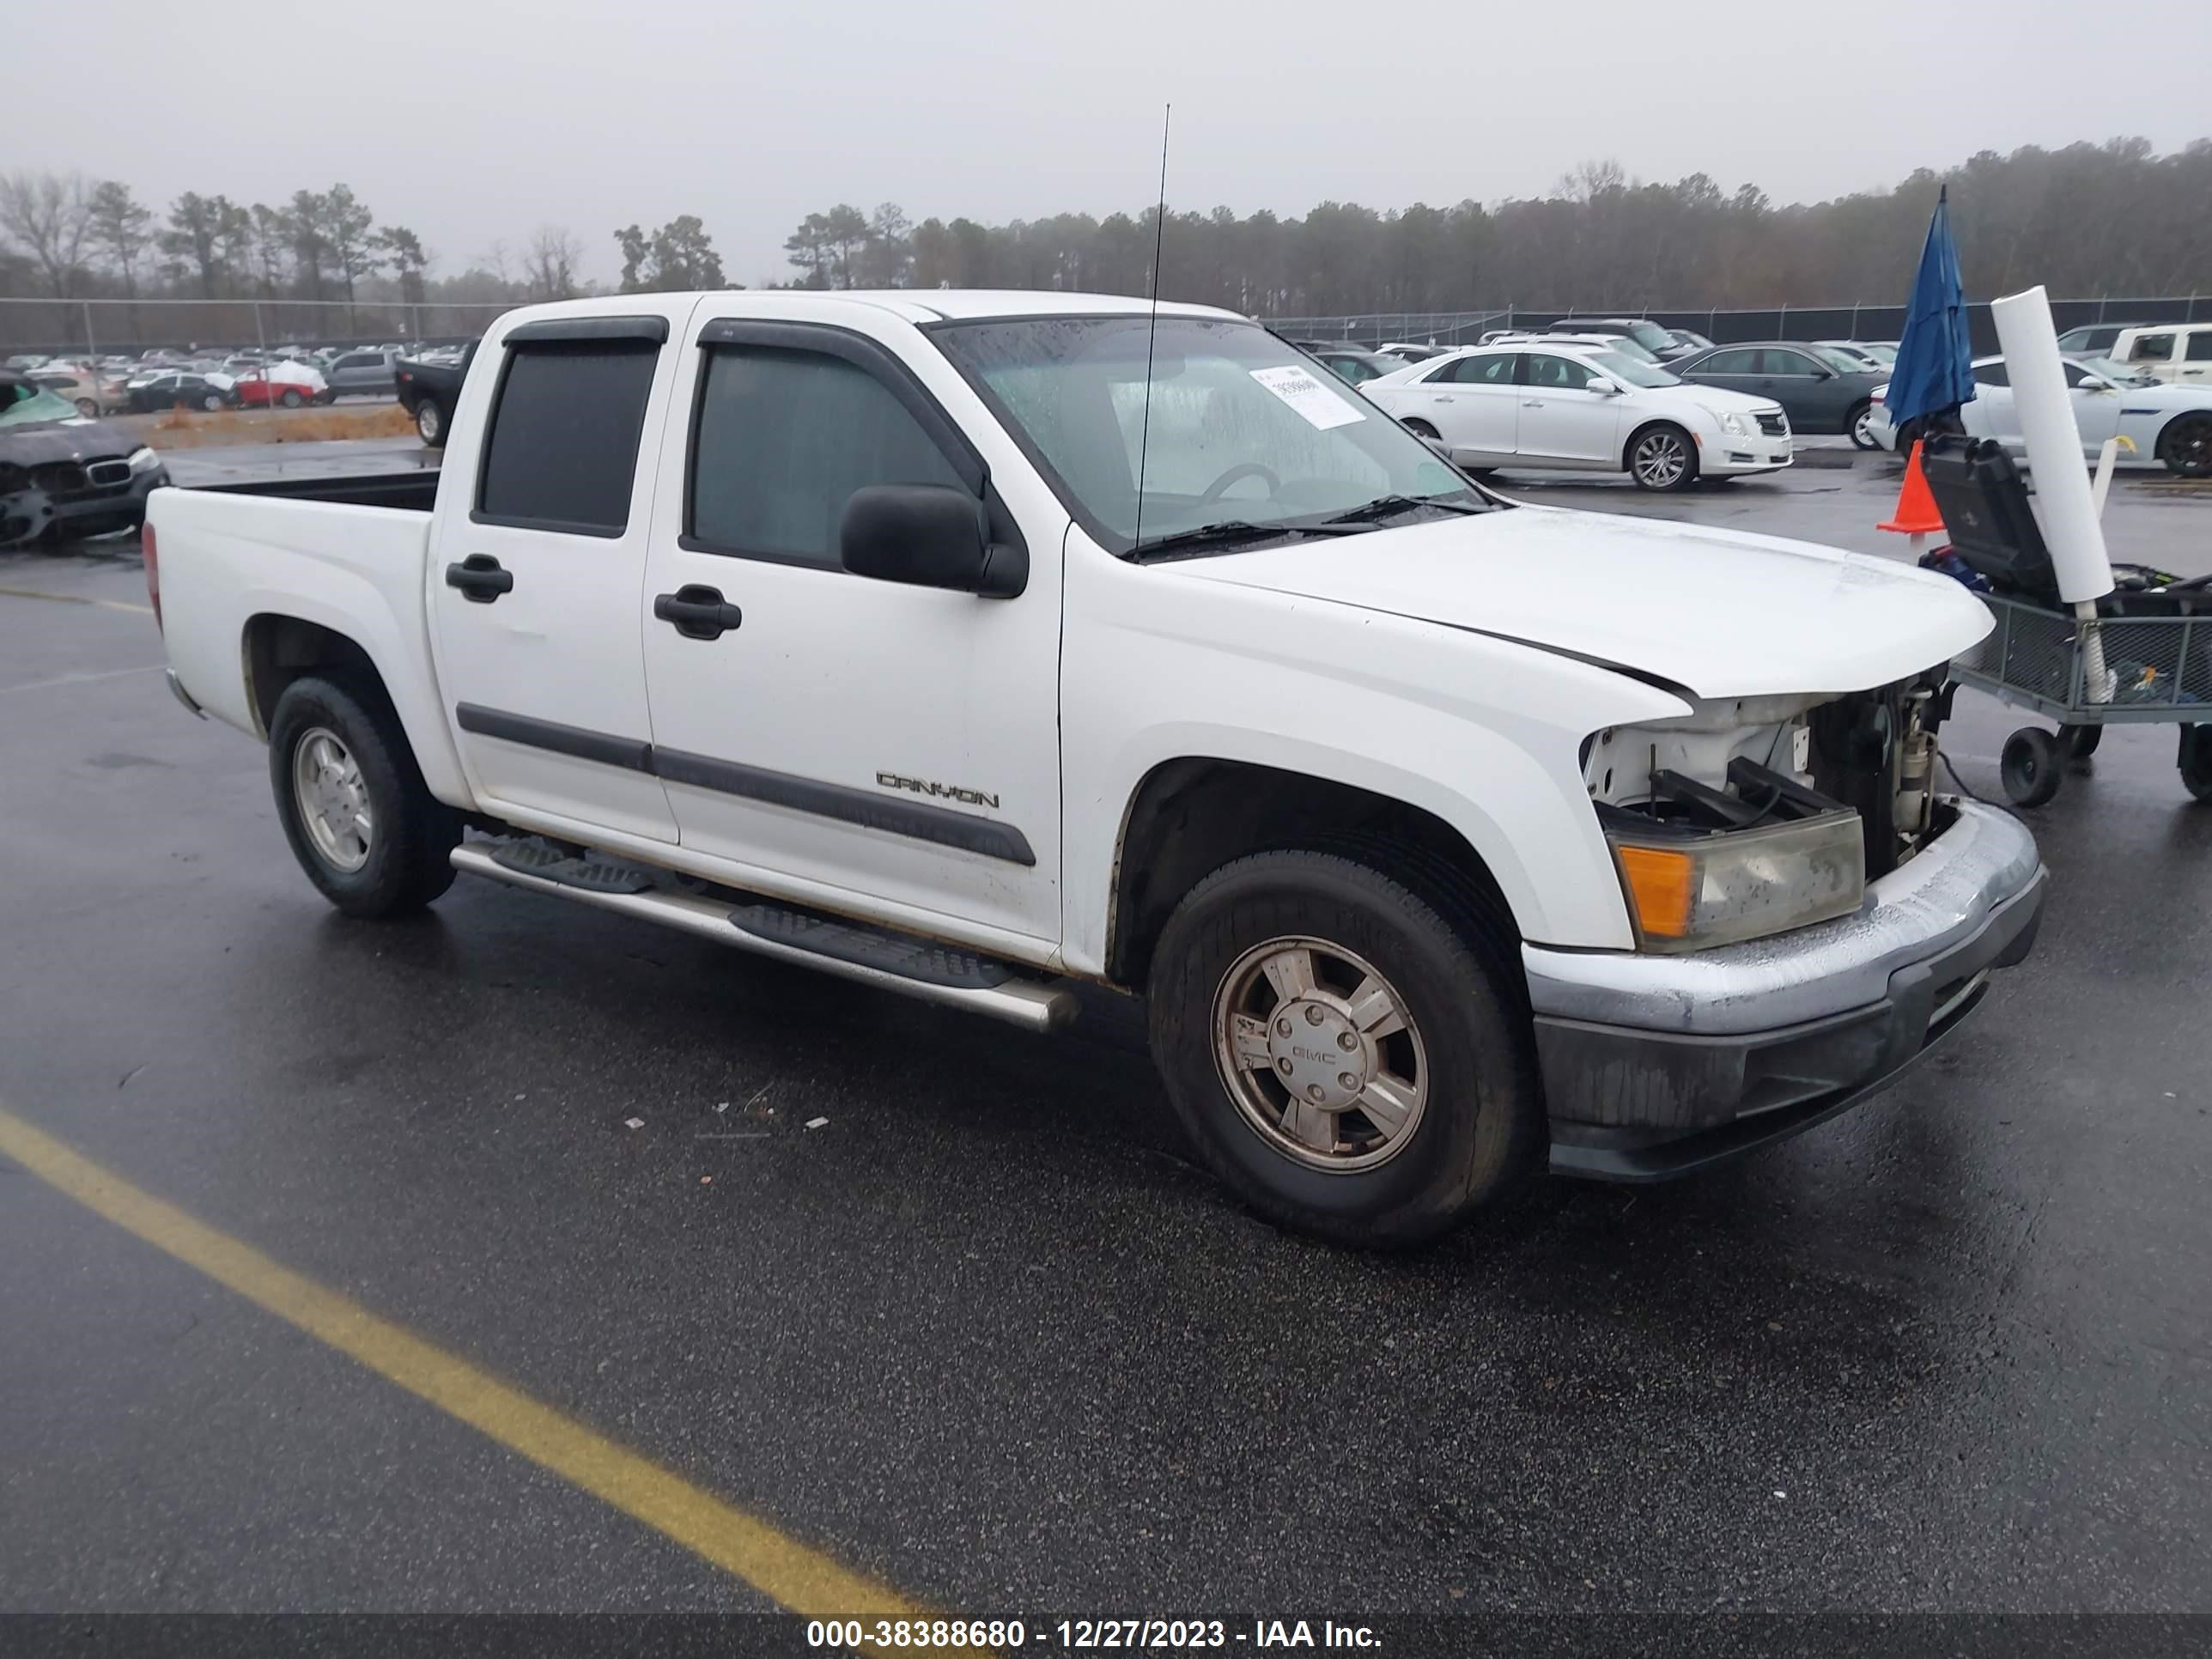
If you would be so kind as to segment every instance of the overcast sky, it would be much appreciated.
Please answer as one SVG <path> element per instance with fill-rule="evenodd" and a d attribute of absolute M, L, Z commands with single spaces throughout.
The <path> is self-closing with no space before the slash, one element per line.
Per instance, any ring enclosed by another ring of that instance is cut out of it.
<path fill-rule="evenodd" d="M 1170 205 L 1297 213 L 1329 198 L 1385 207 L 1539 193 L 1576 161 L 1612 156 L 1644 179 L 1706 171 L 1726 190 L 1755 181 L 1777 201 L 1828 198 L 1989 149 L 2138 133 L 2165 151 L 2212 131 L 2212 9 L 2195 0 L 2141 0 L 2117 10 L 2077 0 L 1883 0 L 1676 8 L 1590 0 L 1563 10 L 1413 0 L 633 0 L 627 5 L 474 1 L 0 0 L 0 53 L 15 94 L 0 166 L 119 178 L 160 206 L 186 189 L 270 202 L 343 180 L 385 221 L 415 228 L 448 274 L 550 222 L 575 232 L 598 277 L 615 275 L 614 228 L 698 213 L 738 282 L 788 276 L 781 244 L 803 215 L 842 201 L 985 221 L 1142 208 L 1155 193 L 1161 104 L 1175 104 Z M 46 83 L 60 100 L 50 118 L 27 118 L 25 100 Z"/>

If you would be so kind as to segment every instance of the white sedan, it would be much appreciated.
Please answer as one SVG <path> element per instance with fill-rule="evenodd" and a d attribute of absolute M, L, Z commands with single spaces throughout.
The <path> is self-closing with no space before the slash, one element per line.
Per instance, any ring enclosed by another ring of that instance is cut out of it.
<path fill-rule="evenodd" d="M 1454 461 L 1475 471 L 1511 468 L 1625 471 L 1642 488 L 1656 490 L 1685 489 L 1697 480 L 1770 471 L 1792 464 L 1792 439 L 1786 417 L 1778 404 L 1746 393 L 1686 383 L 1663 368 L 1593 344 L 1531 342 L 1466 349 L 1364 383 L 1358 391 L 1419 435 L 1435 441 Z"/>
<path fill-rule="evenodd" d="M 2175 473 L 2191 477 L 2212 477 L 2212 386 L 2144 383 L 2124 366 L 2107 359 L 2065 360 L 2062 364 L 2085 455 L 2094 458 L 2108 438 L 2124 438 L 2119 465 L 2163 465 Z M 1969 436 L 1997 439 L 2016 456 L 2025 454 L 2004 359 L 1995 356 L 1973 362 L 1978 396 L 1961 407 L 1961 421 Z M 1886 386 L 1875 389 L 1870 428 L 1879 446 L 1895 451 L 1899 437 L 1887 414 Z"/>

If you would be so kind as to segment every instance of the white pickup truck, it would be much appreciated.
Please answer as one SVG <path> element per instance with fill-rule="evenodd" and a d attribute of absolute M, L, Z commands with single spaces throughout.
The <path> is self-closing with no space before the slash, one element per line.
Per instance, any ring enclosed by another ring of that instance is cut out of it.
<path fill-rule="evenodd" d="M 1044 1030 L 1074 1016 L 1083 981 L 1145 996 L 1158 1067 L 1194 1144 L 1245 1200 L 1285 1223 L 1353 1243 L 1404 1243 L 1457 1223 L 1534 1168 L 1631 1181 L 1675 1175 L 1807 1127 L 1877 1090 L 1965 1017 L 2031 943 L 2046 882 L 2033 840 L 2014 817 L 1931 787 L 1947 662 L 1990 625 L 1962 586 L 1891 562 L 1775 539 L 1504 501 L 1265 329 L 1221 311 L 1065 293 L 628 295 L 513 311 L 488 333 L 460 391 L 441 471 L 306 501 L 171 489 L 153 496 L 145 561 L 179 699 L 265 740 L 280 818 L 307 875 L 342 912 L 370 918 L 422 907 L 464 871 Z"/>

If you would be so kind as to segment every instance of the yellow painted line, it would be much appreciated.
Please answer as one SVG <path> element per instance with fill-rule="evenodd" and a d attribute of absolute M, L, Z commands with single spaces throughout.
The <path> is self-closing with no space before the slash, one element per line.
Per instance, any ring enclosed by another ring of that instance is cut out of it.
<path fill-rule="evenodd" d="M 0 1150 L 54 1189 L 508 1449 L 567 1480 L 747 1583 L 791 1612 L 807 1618 L 911 1620 L 945 1616 L 846 1567 L 760 1518 L 725 1503 L 649 1460 L 145 1191 L 0 1107 Z"/>
<path fill-rule="evenodd" d="M 42 599 L 83 605 L 149 616 L 154 615 L 151 606 L 118 601 L 9 586 L 0 586 L 0 594 L 9 597 Z"/>

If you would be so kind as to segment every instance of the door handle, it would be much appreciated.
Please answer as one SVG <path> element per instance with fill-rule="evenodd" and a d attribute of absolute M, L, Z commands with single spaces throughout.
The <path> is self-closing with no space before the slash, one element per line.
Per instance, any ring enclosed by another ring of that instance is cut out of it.
<path fill-rule="evenodd" d="M 1436 404 L 1447 404 L 1455 401 L 1451 394 L 1436 394 L 1431 400 Z"/>
<path fill-rule="evenodd" d="M 684 585 L 674 593 L 658 594 L 653 600 L 653 615 L 657 619 L 672 623 L 684 637 L 708 641 L 742 625 L 742 611 L 738 605 L 725 602 L 720 589 L 702 585 Z"/>
<path fill-rule="evenodd" d="M 466 601 L 488 605 L 514 588 L 514 574 L 503 568 L 495 556 L 475 553 L 459 562 L 446 566 L 445 584 L 461 592 Z"/>
<path fill-rule="evenodd" d="M 1523 400 L 1522 406 L 1528 408 L 1540 408 L 1545 406 L 1541 399 L 1528 398 Z"/>

